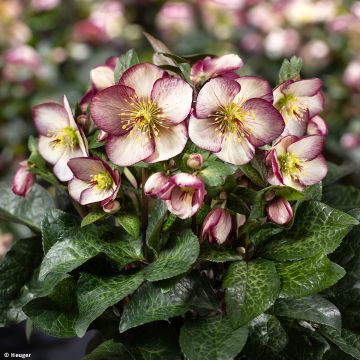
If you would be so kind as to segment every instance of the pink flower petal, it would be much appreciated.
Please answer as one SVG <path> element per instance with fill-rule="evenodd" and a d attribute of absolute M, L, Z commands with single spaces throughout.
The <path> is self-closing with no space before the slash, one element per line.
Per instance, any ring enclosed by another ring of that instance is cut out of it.
<path fill-rule="evenodd" d="M 212 227 L 211 231 L 213 239 L 217 242 L 215 243 L 221 244 L 225 242 L 229 235 L 232 227 L 232 223 L 231 216 L 227 210 L 221 209 L 222 210 L 220 219 L 219 220 L 217 224 Z"/>
<path fill-rule="evenodd" d="M 145 195 L 152 197 L 157 197 L 166 191 L 170 185 L 168 176 L 161 172 L 158 172 L 151 175 L 146 182 L 144 186 L 144 191 Z"/>
<path fill-rule="evenodd" d="M 199 93 L 197 98 L 196 109 L 196 116 L 200 118 L 206 118 L 210 115 L 214 114 L 220 107 L 231 103 L 240 90 L 240 85 L 236 81 L 223 78 L 219 77 L 211 80 L 204 85 L 201 89 Z"/>
<path fill-rule="evenodd" d="M 317 115 L 323 111 L 324 107 L 324 98 L 323 93 L 319 92 L 313 96 L 309 97 L 303 96 L 304 97 L 299 97 L 299 100 L 304 104 L 305 104 L 308 109 L 310 118 L 311 117 L 315 117 L 313 116 Z"/>
<path fill-rule="evenodd" d="M 114 76 L 114 70 L 107 66 L 101 65 L 93 68 L 90 72 L 90 78 L 92 83 L 95 88 L 99 91 L 111 86 L 115 85 Z"/>
<path fill-rule="evenodd" d="M 206 119 L 200 119 L 192 115 L 189 122 L 189 136 L 193 143 L 200 147 L 200 148 L 208 150 L 214 152 L 220 151 L 221 147 L 222 139 L 222 135 L 215 131 L 218 125 L 214 123 L 212 119 L 204 118 Z"/>
<path fill-rule="evenodd" d="M 280 169 L 280 165 L 278 160 L 277 153 L 276 149 L 274 149 L 271 158 L 271 163 L 273 175 L 275 179 L 273 179 L 272 185 L 274 181 L 277 184 L 283 184 L 283 178 Z"/>
<path fill-rule="evenodd" d="M 283 184 L 286 186 L 291 187 L 299 191 L 303 191 L 305 188 L 305 186 L 298 181 L 293 179 L 292 177 L 288 176 L 284 176 L 283 179 Z"/>
<path fill-rule="evenodd" d="M 100 202 L 107 199 L 112 197 L 113 191 L 112 189 L 105 191 L 99 191 L 94 187 L 92 188 L 88 188 L 84 190 L 81 194 L 80 199 L 80 201 L 79 201 L 81 205 L 86 205 L 94 203 Z"/>
<path fill-rule="evenodd" d="M 275 144 L 273 148 L 276 150 L 277 156 L 278 157 L 279 157 L 285 154 L 288 150 L 287 150 L 290 145 L 295 142 L 299 140 L 298 136 L 288 135 L 287 136 L 280 138 Z"/>
<path fill-rule="evenodd" d="M 149 98 L 155 81 L 163 77 L 164 71 L 160 68 L 154 65 L 147 63 L 141 63 L 143 64 L 138 64 L 131 67 L 124 72 L 120 80 L 119 84 L 125 85 L 134 89 L 138 97 L 143 98 Z"/>
<path fill-rule="evenodd" d="M 290 94 L 294 95 L 298 97 L 309 96 L 313 96 L 321 90 L 322 86 L 322 81 L 318 78 L 310 78 L 312 79 L 297 80 L 299 81 L 290 82 L 283 88 L 283 92 L 286 94 Z"/>
<path fill-rule="evenodd" d="M 188 139 L 188 134 L 186 125 L 186 121 L 174 126 L 170 126 L 167 128 L 160 128 L 158 135 L 153 137 L 154 145 L 154 150 L 152 154 L 143 160 L 150 163 L 162 161 L 167 160 L 181 153 L 185 146 Z"/>
<path fill-rule="evenodd" d="M 202 227 L 201 235 L 201 239 L 203 239 L 207 236 L 212 236 L 211 231 L 212 228 L 217 225 L 220 219 L 222 213 L 220 208 L 215 208 L 208 213 L 203 222 Z M 211 242 L 212 238 L 211 241 L 209 238 L 210 242 Z"/>
<path fill-rule="evenodd" d="M 284 130 L 282 134 L 282 136 L 293 135 L 300 137 L 304 135 L 305 134 L 309 116 L 309 114 L 307 110 L 306 112 L 304 112 L 301 118 L 289 117 Z"/>
<path fill-rule="evenodd" d="M 283 225 L 287 223 L 291 220 L 293 216 L 293 212 L 291 206 L 287 200 L 281 197 L 278 197 L 273 200 L 266 207 L 266 209 L 267 215 L 270 221 L 276 224 Z"/>
<path fill-rule="evenodd" d="M 51 143 L 51 142 L 55 140 L 55 137 L 48 137 L 40 135 L 39 137 L 38 144 L 38 148 L 39 152 L 44 159 L 51 164 L 55 164 L 61 157 L 63 154 L 63 150 L 58 147 L 53 147 Z"/>
<path fill-rule="evenodd" d="M 63 99 L 63 105 L 67 113 L 69 124 L 71 127 L 77 130 L 78 130 L 78 127 L 74 119 L 73 113 L 72 112 L 68 101 L 66 96 L 64 94 Z"/>
<path fill-rule="evenodd" d="M 68 182 L 68 190 L 70 195 L 76 202 L 80 202 L 80 197 L 82 192 L 90 186 L 88 182 L 75 178 L 74 178 Z"/>
<path fill-rule="evenodd" d="M 212 75 L 219 75 L 227 72 L 234 71 L 239 69 L 243 66 L 243 62 L 241 58 L 238 55 L 234 54 L 229 54 L 213 59 L 212 60 L 214 64 L 214 69 L 213 67 Z"/>
<path fill-rule="evenodd" d="M 251 135 L 249 136 L 249 140 L 253 145 L 257 147 L 262 146 L 271 142 L 280 136 L 284 129 L 285 125 L 282 117 L 278 111 L 273 107 L 271 103 L 263 99 L 257 98 L 259 99 L 251 99 L 245 102 L 242 107 L 251 113 L 253 117 L 249 117 L 246 121 L 246 125 L 250 127 L 251 131 Z"/>
<path fill-rule="evenodd" d="M 83 152 L 78 148 L 76 148 L 71 151 L 66 151 L 55 164 L 53 170 L 54 173 L 60 181 L 65 182 L 70 180 L 73 178 L 73 174 L 67 164 L 68 162 L 71 158 L 84 156 Z"/>
<path fill-rule="evenodd" d="M 96 175 L 102 172 L 106 171 L 106 170 L 101 161 L 93 158 L 83 157 L 73 158 L 69 160 L 68 165 L 75 177 L 81 180 L 86 181 L 90 181 L 94 175 Z"/>
<path fill-rule="evenodd" d="M 243 76 L 235 80 L 240 84 L 241 88 L 239 94 L 235 97 L 234 101 L 239 104 L 241 104 L 250 99 L 255 98 L 261 98 L 272 103 L 273 99 L 272 89 L 270 85 L 267 81 L 255 76 Z"/>
<path fill-rule="evenodd" d="M 130 104 L 134 102 L 135 98 L 135 94 L 134 90 L 128 87 L 120 85 L 114 85 L 101 91 L 94 96 L 90 106 L 91 115 L 96 125 L 102 130 L 112 135 L 116 135 L 117 136 L 125 134 L 132 128 L 130 115 L 133 107 Z"/>
<path fill-rule="evenodd" d="M 319 135 L 311 135 L 303 138 L 295 142 L 288 147 L 288 152 L 290 152 L 294 155 L 301 160 L 306 160 L 308 161 L 313 159 L 319 155 L 322 152 L 324 143 L 324 137 Z"/>
<path fill-rule="evenodd" d="M 27 195 L 35 181 L 35 175 L 32 173 L 28 171 L 27 163 L 25 162 L 24 164 L 20 163 L 22 164 L 15 174 L 12 181 L 12 190 L 16 195 L 24 197 Z"/>
<path fill-rule="evenodd" d="M 109 136 L 106 143 L 106 152 L 110 160 L 114 163 L 121 166 L 129 166 L 134 164 L 147 158 L 154 152 L 155 148 L 154 142 L 152 138 L 137 131 L 133 130 L 130 133 L 122 136 Z"/>
<path fill-rule="evenodd" d="M 192 200 L 193 196 L 183 191 L 179 187 L 175 187 L 171 193 L 171 197 L 170 200 L 166 200 L 166 204 L 169 211 L 177 216 L 182 219 L 190 218 L 197 210 L 197 205 L 193 210 Z"/>
<path fill-rule="evenodd" d="M 228 134 L 223 140 L 220 151 L 214 154 L 219 158 L 224 161 L 236 165 L 242 165 L 248 163 L 254 157 L 255 151 L 254 147 L 247 139 L 243 139 L 239 142 L 238 136 L 232 134 Z"/>
<path fill-rule="evenodd" d="M 161 118 L 165 120 L 166 123 L 175 124 L 179 123 L 186 119 L 186 118 L 190 112 L 192 103 L 193 91 L 189 84 L 188 85 L 183 79 L 166 77 L 157 80 L 154 85 L 151 94 L 151 98 L 158 106 L 161 110 Z"/>
<path fill-rule="evenodd" d="M 53 102 L 41 104 L 33 107 L 32 112 L 33 120 L 38 131 L 40 135 L 48 136 L 50 132 L 59 129 L 69 126 L 69 121 L 68 114 L 63 106 L 57 103 Z"/>
<path fill-rule="evenodd" d="M 326 136 L 328 133 L 328 131 L 326 123 L 324 119 L 319 116 L 316 116 L 309 120 L 307 127 L 307 134 L 310 135 L 319 135 Z"/>
<path fill-rule="evenodd" d="M 201 179 L 194 175 L 186 173 L 178 173 L 170 178 L 169 181 L 176 185 L 180 187 L 187 187 L 199 189 L 204 187 L 204 185 Z"/>
<path fill-rule="evenodd" d="M 326 176 L 328 169 L 327 164 L 325 158 L 321 155 L 318 156 L 310 161 L 306 162 L 302 171 L 299 175 L 299 179 L 302 184 L 306 185 L 306 186 L 315 184 L 319 182 Z"/>

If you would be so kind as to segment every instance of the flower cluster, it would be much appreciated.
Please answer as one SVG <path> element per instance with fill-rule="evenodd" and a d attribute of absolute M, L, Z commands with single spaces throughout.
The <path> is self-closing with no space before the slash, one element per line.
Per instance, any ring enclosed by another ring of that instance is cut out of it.
<path fill-rule="evenodd" d="M 168 210 L 182 220 L 194 216 L 205 203 L 212 209 L 203 220 L 201 238 L 213 243 L 224 243 L 234 227 L 237 232 L 236 214 L 226 208 L 227 192 L 205 198 L 212 184 L 206 181 L 206 171 L 212 163 L 226 165 L 238 180 L 238 186 L 254 186 L 242 168 L 256 159 L 266 170 L 268 184 L 279 187 L 287 186 L 301 192 L 308 186 L 320 182 L 327 174 L 327 165 L 322 153 L 324 141 L 327 131 L 326 122 L 318 115 L 323 109 L 322 83 L 320 79 L 288 79 L 273 89 L 267 81 L 256 76 L 240 76 L 237 72 L 244 62 L 236 55 L 231 54 L 218 58 L 206 57 L 194 62 L 187 77 L 158 65 L 136 61 L 119 75 L 118 63 L 123 59 L 111 58 L 91 71 L 91 87 L 81 100 L 76 122 L 65 96 L 62 104 L 49 102 L 34 106 L 33 119 L 39 134 L 38 149 L 40 154 L 53 168 L 53 172 L 60 182 L 68 182 L 68 191 L 73 200 L 83 206 L 100 204 L 107 213 L 119 210 L 120 206 L 116 199 L 122 193 L 120 176 L 122 172 L 132 185 L 137 187 L 137 180 L 127 167 L 134 166 L 159 170 L 155 163 L 160 164 L 162 170 L 153 171 L 147 180 L 143 178 L 142 188 L 145 195 L 165 201 Z M 293 215 L 291 203 L 285 198 L 275 194 L 267 197 L 266 214 L 268 220 L 281 225 L 289 223 Z M 13 192 L 25 197 L 35 178 L 27 163 L 23 163 L 14 179 Z M 90 144 L 96 140 L 96 147 Z"/>

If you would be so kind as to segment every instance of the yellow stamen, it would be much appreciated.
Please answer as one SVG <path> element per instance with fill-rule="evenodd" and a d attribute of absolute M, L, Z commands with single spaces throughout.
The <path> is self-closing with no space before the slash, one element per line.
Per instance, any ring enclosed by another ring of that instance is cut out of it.
<path fill-rule="evenodd" d="M 295 179 L 297 179 L 299 175 L 299 173 L 303 170 L 304 166 L 304 162 L 296 157 L 295 155 L 289 152 L 288 152 L 283 155 L 279 157 L 280 168 L 282 173 Z"/>
<path fill-rule="evenodd" d="M 92 185 L 94 186 L 96 190 L 101 191 L 106 191 L 110 189 L 113 185 L 114 182 L 112 178 L 108 172 L 105 171 L 98 174 L 92 176 L 91 181 Z"/>
<path fill-rule="evenodd" d="M 67 151 L 74 149 L 78 144 L 79 146 L 79 139 L 80 135 L 78 131 L 73 128 L 69 126 L 58 130 L 55 130 L 51 132 L 49 132 L 48 136 L 51 137 L 55 137 L 55 139 L 51 142 L 51 146 L 54 150 L 56 148 Z"/>
<path fill-rule="evenodd" d="M 275 106 L 279 111 L 282 115 L 286 124 L 288 123 L 290 119 L 294 119 L 299 122 L 300 121 L 302 121 L 303 115 L 307 110 L 307 106 L 302 103 L 301 102 L 296 96 L 292 95 L 286 95 L 279 99 L 279 100 L 275 105 Z"/>

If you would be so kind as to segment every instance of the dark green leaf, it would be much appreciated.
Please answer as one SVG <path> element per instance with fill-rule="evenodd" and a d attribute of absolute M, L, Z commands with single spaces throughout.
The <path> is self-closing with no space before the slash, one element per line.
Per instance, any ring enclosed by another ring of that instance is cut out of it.
<path fill-rule="evenodd" d="M 284 59 L 281 67 L 279 73 L 279 82 L 280 84 L 286 81 L 287 80 L 299 80 L 300 78 L 300 73 L 302 68 L 303 62 L 301 58 L 294 56 L 290 59 L 290 62 L 288 59 Z"/>
<path fill-rule="evenodd" d="M 236 262 L 231 264 L 225 275 L 222 286 L 226 289 L 225 295 L 226 309 L 227 314 L 234 327 L 240 327 L 256 317 L 268 309 L 275 301 L 278 295 L 280 288 L 280 282 L 273 262 L 262 259 L 249 262 Z"/>
<path fill-rule="evenodd" d="M 266 186 L 267 184 L 256 169 L 250 164 L 247 164 L 239 166 L 239 168 L 245 175 L 248 179 L 256 185 L 262 188 Z"/>
<path fill-rule="evenodd" d="M 357 165 L 354 163 L 346 163 L 339 165 L 336 164 L 329 161 L 327 162 L 328 166 L 328 171 L 327 175 L 323 181 L 323 185 L 326 186 L 330 185 L 334 183 L 338 180 L 344 177 L 357 171 Z"/>
<path fill-rule="evenodd" d="M 140 232 L 140 222 L 139 217 L 134 214 L 128 213 L 124 214 L 117 214 L 116 217 L 119 222 L 124 229 L 129 234 L 135 239 L 139 238 Z"/>
<path fill-rule="evenodd" d="M 88 145 L 89 149 L 95 149 L 101 147 L 105 145 L 105 141 L 100 141 L 98 140 L 98 136 L 100 132 L 100 130 L 96 130 L 88 139 Z"/>
<path fill-rule="evenodd" d="M 338 185 L 330 187 L 325 187 L 323 195 L 323 201 L 332 206 L 338 209 L 345 211 L 360 207 L 360 189 L 352 186 Z"/>
<path fill-rule="evenodd" d="M 200 171 L 198 175 L 204 182 L 207 186 L 216 186 L 223 185 L 225 181 L 226 176 L 231 175 L 236 172 L 236 168 L 234 167 L 218 161 L 213 161 L 208 163 L 208 166 Z"/>
<path fill-rule="evenodd" d="M 193 320 L 188 320 L 181 329 L 180 336 L 180 345 L 183 352 L 189 360 L 201 360 L 205 359 L 218 360 L 232 360 L 242 349 L 245 345 L 248 333 L 247 327 L 242 327 L 235 330 L 233 329 L 229 320 L 221 315 L 216 315 L 218 316 Z"/>
<path fill-rule="evenodd" d="M 134 359 L 122 343 L 116 342 L 112 339 L 105 341 L 98 346 L 89 354 L 82 358 L 82 360 L 120 360 L 132 360 Z"/>
<path fill-rule="evenodd" d="M 201 251 L 199 256 L 199 260 L 204 261 L 204 260 L 214 262 L 218 262 L 220 263 L 230 261 L 237 261 L 242 260 L 242 259 L 241 255 L 234 250 L 232 249 L 227 249 L 223 247 L 211 246 L 205 246 L 201 248 Z"/>
<path fill-rule="evenodd" d="M 123 73 L 129 68 L 134 65 L 139 64 L 140 61 L 136 52 L 134 49 L 129 49 L 124 55 L 120 56 L 117 62 L 114 73 L 114 80 L 116 85 L 119 81 Z"/>
<path fill-rule="evenodd" d="M 81 223 L 81 227 L 83 227 L 91 224 L 99 220 L 101 220 L 106 218 L 110 215 L 108 213 L 102 212 L 90 212 L 82 219 Z"/>

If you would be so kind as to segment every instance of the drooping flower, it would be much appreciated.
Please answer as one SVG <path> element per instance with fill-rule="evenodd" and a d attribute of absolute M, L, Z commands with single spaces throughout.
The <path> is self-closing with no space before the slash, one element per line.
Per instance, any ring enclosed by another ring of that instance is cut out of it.
<path fill-rule="evenodd" d="M 125 71 L 120 80 L 119 85 L 109 87 L 99 92 L 93 99 L 91 105 L 91 114 L 94 121 L 99 128 L 109 134 L 106 143 L 106 151 L 110 160 L 118 165 L 127 166 L 143 161 L 151 163 L 166 160 L 180 153 L 185 146 L 188 137 L 186 124 L 185 120 L 190 112 L 193 92 L 190 86 L 182 79 L 167 76 L 163 70 L 153 64 L 144 63 L 133 66 Z"/>
<path fill-rule="evenodd" d="M 286 199 L 282 197 L 275 197 L 274 199 L 270 201 L 271 202 L 266 205 L 266 212 L 269 220 L 274 223 L 277 224 L 282 225 L 286 224 L 292 219 L 293 215 L 293 211 L 291 206 L 287 199 Z"/>
<path fill-rule="evenodd" d="M 216 156 L 225 161 L 237 165 L 248 163 L 254 156 L 255 148 L 269 143 L 279 137 L 284 129 L 284 122 L 280 114 L 272 105 L 272 91 L 268 82 L 259 78 L 250 76 L 240 78 L 235 80 L 219 77 L 211 80 L 202 87 L 197 98 L 196 113 L 191 116 L 189 127 L 189 135 L 192 141 L 201 148 L 214 152 Z"/>
<path fill-rule="evenodd" d="M 311 79 L 299 80 L 297 81 L 289 80 L 276 87 L 274 91 L 274 105 L 280 112 L 284 119 L 286 126 L 282 136 L 290 135 L 301 136 L 305 134 L 308 122 L 309 119 L 319 114 L 323 109 L 324 98 L 321 91 L 322 85 L 322 81 L 316 77 Z"/>
<path fill-rule="evenodd" d="M 28 170 L 28 165 L 27 161 L 23 161 L 19 164 L 21 165 L 19 169 L 16 172 L 13 178 L 12 183 L 12 190 L 16 195 L 24 197 L 27 195 L 35 181 L 35 175 Z"/>
<path fill-rule="evenodd" d="M 211 210 L 205 218 L 202 227 L 201 235 L 201 239 L 205 239 L 208 238 L 209 243 L 214 243 L 221 244 L 225 242 L 229 235 L 232 227 L 232 222 L 230 213 L 226 209 L 220 208 L 216 208 Z"/>
<path fill-rule="evenodd" d="M 212 58 L 208 56 L 203 59 L 198 61 L 192 66 L 191 71 L 190 77 L 196 86 L 197 85 L 203 83 L 207 80 L 216 77 L 220 75 L 232 78 L 233 80 L 239 76 L 234 72 L 239 69 L 243 66 L 243 62 L 241 58 L 237 55 L 233 54 L 229 54 L 216 58 Z"/>
<path fill-rule="evenodd" d="M 328 132 L 328 129 L 326 123 L 323 118 L 319 116 L 314 116 L 316 117 L 311 118 L 308 123 L 307 126 L 307 135 L 318 135 L 327 136 Z"/>
<path fill-rule="evenodd" d="M 39 152 L 45 160 L 54 166 L 53 170 L 56 176 L 62 181 L 69 181 L 73 175 L 67 164 L 70 159 L 76 157 L 87 156 L 87 151 L 84 138 L 74 120 L 67 98 L 64 96 L 63 101 L 63 105 L 53 102 L 44 103 L 33 107 L 33 119 L 39 134 Z"/>
<path fill-rule="evenodd" d="M 273 185 L 284 185 L 289 186 L 301 191 L 307 186 L 315 184 L 321 181 L 327 175 L 327 162 L 321 154 L 323 149 L 324 137 L 317 135 L 312 135 L 301 138 L 289 135 L 280 139 L 269 152 L 267 155 L 266 162 L 270 169 L 268 176 L 269 183 Z"/>
<path fill-rule="evenodd" d="M 202 205 L 205 194 L 205 188 L 201 179 L 194 175 L 186 173 L 179 173 L 168 178 L 164 173 L 155 173 L 148 179 L 144 187 L 144 191 L 146 195 L 159 198 L 166 201 L 166 204 L 169 211 L 182 219 L 188 218 L 194 215 L 199 210 Z"/>
<path fill-rule="evenodd" d="M 107 205 L 115 199 L 120 186 L 120 176 L 118 172 L 113 170 L 102 160 L 98 158 L 86 157 L 79 157 L 69 160 L 68 165 L 74 176 L 72 180 L 68 182 L 68 189 L 70 194 L 73 199 L 82 205 L 86 205 L 99 202 L 103 206 Z"/>

